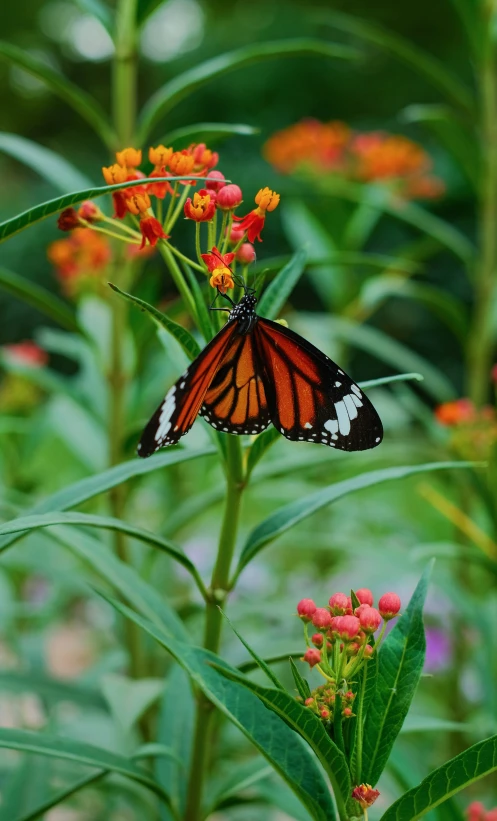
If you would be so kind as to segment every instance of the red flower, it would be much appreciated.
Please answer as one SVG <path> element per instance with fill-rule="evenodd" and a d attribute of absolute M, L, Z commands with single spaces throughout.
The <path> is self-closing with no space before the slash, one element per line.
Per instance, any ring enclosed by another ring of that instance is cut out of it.
<path fill-rule="evenodd" d="M 263 189 L 260 189 L 255 198 L 255 201 L 258 207 L 242 218 L 234 216 L 234 220 L 241 221 L 240 227 L 247 231 L 248 240 L 252 243 L 256 240 L 262 241 L 260 234 L 264 226 L 266 214 L 267 211 L 273 211 L 277 206 L 280 200 L 280 195 L 267 187 Z"/>
<path fill-rule="evenodd" d="M 363 809 L 370 807 L 375 802 L 379 795 L 379 791 L 374 789 L 368 784 L 362 784 L 355 787 L 352 793 L 352 798 L 358 802 Z"/>
<path fill-rule="evenodd" d="M 57 225 L 59 229 L 66 232 L 70 231 L 79 226 L 79 218 L 77 213 L 74 208 L 70 207 L 62 211 L 57 220 Z"/>
<path fill-rule="evenodd" d="M 142 235 L 142 241 L 140 246 L 140 250 L 144 248 L 147 240 L 153 248 L 156 244 L 159 238 L 168 239 L 168 237 L 164 232 L 161 223 L 154 217 L 148 216 L 140 219 L 140 228 Z"/>
<path fill-rule="evenodd" d="M 185 217 L 193 220 L 197 222 L 210 221 L 214 215 L 216 208 L 216 204 L 215 200 L 206 189 L 202 189 L 194 193 L 193 200 L 189 198 L 185 201 L 184 211 Z"/>
<path fill-rule="evenodd" d="M 164 199 L 167 193 L 168 193 L 174 196 L 174 190 L 169 182 L 161 182 L 159 183 L 152 183 L 147 186 L 148 193 L 160 199 Z M 168 177 L 172 175 L 164 169 L 156 169 L 150 173 L 149 178 L 160 177 Z"/>
<path fill-rule="evenodd" d="M 48 361 L 48 353 L 33 341 L 27 340 L 22 342 L 7 345 L 3 346 L 3 350 L 12 358 L 23 364 L 34 367 L 40 367 L 46 365 Z"/>
<path fill-rule="evenodd" d="M 232 262 L 235 256 L 236 255 L 232 252 L 222 255 L 214 245 L 211 253 L 203 254 L 201 255 L 208 269 L 211 273 L 218 268 L 223 266 L 228 267 Z"/>
<path fill-rule="evenodd" d="M 231 252 L 223 255 L 221 255 L 217 248 L 214 246 L 211 253 L 203 254 L 201 256 L 207 266 L 208 270 L 212 275 L 210 279 L 210 283 L 211 287 L 216 288 L 223 294 L 229 289 L 234 287 L 233 274 L 229 267 L 234 258 L 235 254 Z"/>
<path fill-rule="evenodd" d="M 218 152 L 213 152 L 204 145 L 206 144 L 202 143 L 197 145 L 192 149 L 192 153 L 194 160 L 194 171 L 197 173 L 206 172 L 213 168 L 217 164 L 219 157 Z"/>
<path fill-rule="evenodd" d="M 444 403 L 435 409 L 435 416 L 442 425 L 451 426 L 466 422 L 471 421 L 475 418 L 475 409 L 471 400 L 466 398 L 461 398 L 456 400 Z"/>

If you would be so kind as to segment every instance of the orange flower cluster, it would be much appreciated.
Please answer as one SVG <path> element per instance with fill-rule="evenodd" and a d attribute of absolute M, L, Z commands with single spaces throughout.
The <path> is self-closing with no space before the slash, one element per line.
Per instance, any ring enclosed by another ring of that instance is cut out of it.
<path fill-rule="evenodd" d="M 64 291 L 69 296 L 74 296 L 88 285 L 94 285 L 96 276 L 102 272 L 111 260 L 111 249 L 107 239 L 89 228 L 76 227 L 67 238 L 56 241 L 50 244 L 47 254 L 49 261 L 53 264 Z"/>
<path fill-rule="evenodd" d="M 422 147 L 405 137 L 381 132 L 355 132 L 346 124 L 339 122 L 322 123 L 312 119 L 306 119 L 274 134 L 266 143 L 264 149 L 264 156 L 279 172 L 289 174 L 300 171 L 316 175 L 339 175 L 346 179 L 368 183 L 377 182 L 393 185 L 398 193 L 407 199 L 416 198 L 434 199 L 444 193 L 444 184 L 440 179 L 431 175 L 432 160 Z"/>
<path fill-rule="evenodd" d="M 450 444 L 464 459 L 487 459 L 494 445 L 497 441 L 497 416 L 495 408 L 489 405 L 479 409 L 466 397 L 437 406 L 434 413 L 435 417 L 440 424 L 451 429 Z"/>

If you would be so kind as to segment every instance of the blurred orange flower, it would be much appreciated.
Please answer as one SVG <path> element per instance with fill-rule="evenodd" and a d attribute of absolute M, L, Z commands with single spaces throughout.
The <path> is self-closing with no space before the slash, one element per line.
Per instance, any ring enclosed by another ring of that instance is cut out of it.
<path fill-rule="evenodd" d="M 106 238 L 89 228 L 78 227 L 66 238 L 57 240 L 49 245 L 47 253 L 48 259 L 54 266 L 64 292 L 69 296 L 73 296 L 85 287 L 91 280 L 95 281 L 96 276 L 106 267 L 111 258 L 111 248 Z"/>

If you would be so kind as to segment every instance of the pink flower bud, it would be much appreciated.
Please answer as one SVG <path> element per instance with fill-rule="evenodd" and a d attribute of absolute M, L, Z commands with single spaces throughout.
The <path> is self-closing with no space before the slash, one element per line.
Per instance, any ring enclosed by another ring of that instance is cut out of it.
<path fill-rule="evenodd" d="M 217 204 L 220 209 L 225 210 L 231 210 L 237 207 L 242 201 L 243 197 L 241 189 L 236 184 L 227 184 L 217 192 Z"/>
<path fill-rule="evenodd" d="M 79 217 L 87 222 L 92 223 L 98 221 L 102 219 L 103 215 L 101 211 L 91 200 L 87 200 L 82 203 L 77 212 Z"/>
<path fill-rule="evenodd" d="M 372 592 L 366 588 L 362 588 L 354 592 L 361 605 L 362 604 L 367 604 L 371 606 L 373 605 L 374 598 Z"/>
<path fill-rule="evenodd" d="M 345 707 L 342 711 L 342 716 L 346 718 L 348 718 L 352 716 L 353 715 L 352 710 L 350 707 Z"/>
<path fill-rule="evenodd" d="M 340 626 L 341 620 L 344 616 L 334 616 L 331 621 L 330 630 L 331 634 L 339 635 L 340 630 Z"/>
<path fill-rule="evenodd" d="M 240 247 L 236 253 L 236 260 L 244 264 L 249 264 L 253 262 L 256 257 L 256 253 L 254 247 L 251 243 L 243 243 Z"/>
<path fill-rule="evenodd" d="M 349 605 L 349 599 L 344 593 L 339 592 L 331 596 L 329 600 L 329 605 L 332 613 L 336 616 L 344 615 Z"/>
<path fill-rule="evenodd" d="M 364 658 L 369 658 L 373 655 L 374 649 L 371 645 L 367 644 L 364 650 Z"/>
<path fill-rule="evenodd" d="M 311 599 L 303 599 L 298 603 L 297 608 L 297 612 L 300 617 L 305 621 L 310 621 L 313 615 L 317 608 L 313 600 Z"/>
<path fill-rule="evenodd" d="M 382 618 L 377 609 L 366 605 L 361 605 L 361 607 L 357 609 L 362 611 L 357 614 L 359 618 L 361 626 L 366 633 L 374 633 L 380 626 Z"/>
<path fill-rule="evenodd" d="M 346 652 L 349 657 L 356 655 L 359 651 L 361 646 L 358 642 L 354 641 L 347 644 Z"/>
<path fill-rule="evenodd" d="M 389 620 L 395 617 L 399 612 L 401 605 L 400 597 L 396 594 L 390 592 L 383 595 L 380 599 L 378 604 L 378 608 L 381 615 L 385 620 Z"/>
<path fill-rule="evenodd" d="M 312 636 L 311 640 L 313 644 L 317 647 L 321 647 L 323 643 L 323 635 L 320 633 L 316 633 Z"/>
<path fill-rule="evenodd" d="M 340 638 L 345 642 L 351 641 L 356 638 L 360 628 L 360 620 L 355 616 L 345 615 L 347 616 L 337 617 L 340 618 L 339 631 Z"/>
<path fill-rule="evenodd" d="M 325 720 L 329 719 L 330 715 L 330 711 L 328 709 L 324 708 L 320 711 L 320 714 L 321 718 Z"/>
<path fill-rule="evenodd" d="M 211 189 L 217 192 L 226 185 L 225 180 L 223 173 L 217 170 L 210 170 L 205 179 L 206 187 L 207 189 Z"/>
<path fill-rule="evenodd" d="M 313 697 L 309 697 L 304 701 L 305 706 L 309 706 L 307 707 L 314 705 L 314 699 Z"/>
<path fill-rule="evenodd" d="M 355 698 L 355 694 L 351 691 L 350 690 L 346 692 L 344 697 L 346 700 L 353 701 Z"/>
<path fill-rule="evenodd" d="M 332 618 L 330 612 L 325 608 L 316 608 L 312 616 L 312 622 L 315 627 L 322 629 L 326 629 L 330 627 L 332 623 Z"/>
<path fill-rule="evenodd" d="M 301 660 L 309 664 L 311 668 L 320 663 L 321 659 L 321 654 L 319 650 L 313 648 L 309 648 L 304 655 Z"/>
<path fill-rule="evenodd" d="M 233 223 L 229 235 L 229 241 L 234 244 L 238 243 L 245 235 L 245 229 L 241 228 L 239 223 Z"/>

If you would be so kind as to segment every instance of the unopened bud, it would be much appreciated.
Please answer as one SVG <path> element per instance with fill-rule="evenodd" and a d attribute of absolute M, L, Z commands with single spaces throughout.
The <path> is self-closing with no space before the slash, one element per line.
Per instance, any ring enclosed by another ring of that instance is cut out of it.
<path fill-rule="evenodd" d="M 298 603 L 297 608 L 297 614 L 301 617 L 303 621 L 310 621 L 317 607 L 312 599 L 303 599 Z"/>
<path fill-rule="evenodd" d="M 378 608 L 381 615 L 385 620 L 389 620 L 395 617 L 399 612 L 401 605 L 400 597 L 394 593 L 390 592 L 383 595 L 380 599 L 378 604 Z"/>

